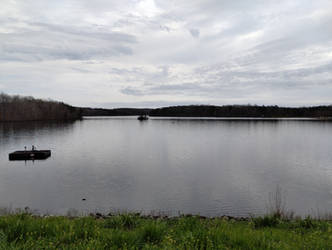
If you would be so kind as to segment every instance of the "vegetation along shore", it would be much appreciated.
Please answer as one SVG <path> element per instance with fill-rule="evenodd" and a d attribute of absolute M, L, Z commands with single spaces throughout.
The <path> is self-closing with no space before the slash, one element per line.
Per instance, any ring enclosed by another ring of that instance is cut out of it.
<path fill-rule="evenodd" d="M 332 221 L 307 218 L 305 219 L 297 218 L 288 219 L 276 214 L 257 218 L 238 219 L 229 217 L 209 218 L 198 216 L 160 217 L 144 216 L 137 214 L 126 214 L 102 216 L 98 214 L 84 217 L 65 217 L 61 216 L 41 217 L 25 213 L 0 216 L 0 249 L 7 249 L 332 249 Z"/>
<path fill-rule="evenodd" d="M 69 105 L 64 103 L 55 101 L 47 100 L 36 99 L 32 97 L 12 96 L 2 93 L 0 93 L 0 121 L 26 121 L 49 120 L 56 120 L 60 121 L 76 120 L 82 117 L 81 109 Z"/>
<path fill-rule="evenodd" d="M 332 118 L 332 106 L 297 107 L 282 107 L 276 106 L 240 105 L 227 105 L 223 106 L 205 105 L 188 105 L 186 106 L 175 106 L 152 109 L 132 109 L 128 108 L 118 109 L 102 109 L 82 108 L 82 114 L 85 116 L 118 116 L 135 115 L 148 114 L 149 116 L 164 117 L 246 117 L 269 118 L 288 118 L 292 117 L 305 118 Z"/>
<path fill-rule="evenodd" d="M 143 115 L 171 117 L 245 117 L 268 118 L 288 118 L 292 117 L 305 118 L 332 119 L 332 105 L 324 106 L 302 107 L 282 107 L 276 106 L 240 105 L 227 105 L 223 106 L 207 105 L 198 105 L 176 106 L 157 108 L 117 108 L 111 109 L 83 107 L 74 107 L 64 103 L 55 101 L 36 99 L 32 97 L 12 96 L 0 92 L 0 121 L 24 121 L 47 120 L 75 120 L 80 119 L 84 116 L 132 116 Z"/>

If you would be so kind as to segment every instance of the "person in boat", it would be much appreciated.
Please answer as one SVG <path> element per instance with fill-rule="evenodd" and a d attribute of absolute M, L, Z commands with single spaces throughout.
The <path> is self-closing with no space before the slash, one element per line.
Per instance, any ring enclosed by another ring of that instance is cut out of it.
<path fill-rule="evenodd" d="M 35 151 L 36 149 L 36 148 L 33 144 L 32 146 L 32 151 Z"/>
<path fill-rule="evenodd" d="M 138 120 L 147 120 L 148 118 L 147 114 L 141 114 L 140 116 L 139 114 Z"/>

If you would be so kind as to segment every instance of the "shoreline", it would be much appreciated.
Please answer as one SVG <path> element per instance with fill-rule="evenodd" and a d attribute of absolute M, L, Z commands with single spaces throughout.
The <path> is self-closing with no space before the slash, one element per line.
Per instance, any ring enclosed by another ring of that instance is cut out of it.
<path fill-rule="evenodd" d="M 121 214 L 104 217 L 98 215 L 81 217 L 55 216 L 44 217 L 36 216 L 25 213 L 0 216 L 0 249 L 332 249 L 331 237 L 332 221 L 315 220 L 308 217 L 304 219 L 295 218 L 291 220 L 275 215 L 253 218 L 249 220 L 236 220 L 232 218 L 209 218 L 197 216 L 163 217 L 143 216 L 136 214 Z"/>

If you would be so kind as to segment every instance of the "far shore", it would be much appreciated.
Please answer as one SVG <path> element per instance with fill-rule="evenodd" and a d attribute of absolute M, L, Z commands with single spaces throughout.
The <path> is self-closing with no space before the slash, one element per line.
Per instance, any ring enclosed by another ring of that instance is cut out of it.
<path fill-rule="evenodd" d="M 148 115 L 152 117 L 195 117 L 234 118 L 266 119 L 293 118 L 313 118 L 321 120 L 331 120 L 332 116 L 332 105 L 311 106 L 297 107 L 280 107 L 276 105 L 228 105 L 219 106 L 211 105 L 197 105 L 175 106 L 156 108 L 115 108 L 111 109 L 83 107 L 76 107 L 60 102 L 49 100 L 36 99 L 32 97 L 12 96 L 0 92 L 0 121 L 37 121 L 41 120 L 50 121 L 63 121 L 76 120 L 80 119 L 84 116 L 131 116 Z"/>

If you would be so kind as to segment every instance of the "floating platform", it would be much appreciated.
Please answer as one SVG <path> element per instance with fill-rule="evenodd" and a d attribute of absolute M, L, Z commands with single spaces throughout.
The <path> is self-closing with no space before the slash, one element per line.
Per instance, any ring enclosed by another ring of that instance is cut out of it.
<path fill-rule="evenodd" d="M 19 160 L 40 160 L 49 158 L 51 155 L 51 150 L 35 150 L 31 151 L 25 150 L 27 151 L 16 151 L 14 152 L 9 154 L 9 159 L 10 161 Z"/>

